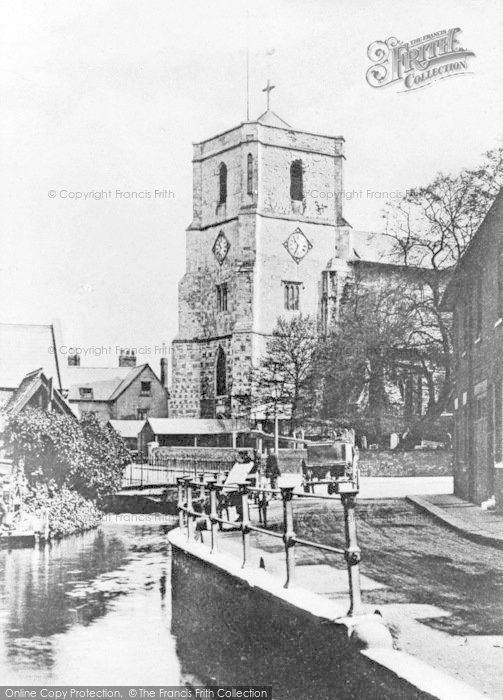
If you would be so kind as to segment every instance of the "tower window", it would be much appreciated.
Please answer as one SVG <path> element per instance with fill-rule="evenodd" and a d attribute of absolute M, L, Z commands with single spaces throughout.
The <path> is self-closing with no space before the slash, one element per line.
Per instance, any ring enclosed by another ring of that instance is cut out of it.
<path fill-rule="evenodd" d="M 302 160 L 296 160 L 292 162 L 290 169 L 290 196 L 292 200 L 301 201 L 303 200 L 303 179 Z"/>
<path fill-rule="evenodd" d="M 219 167 L 219 204 L 225 204 L 227 197 L 227 168 L 226 164 L 222 162 Z"/>
<path fill-rule="evenodd" d="M 228 290 L 227 283 L 223 283 L 216 286 L 217 298 L 217 311 L 219 312 L 228 311 Z"/>
<path fill-rule="evenodd" d="M 299 311 L 300 282 L 283 282 L 284 286 L 284 309 L 292 311 Z"/>
<path fill-rule="evenodd" d="M 253 157 L 250 152 L 247 157 L 247 195 L 253 195 Z"/>
<path fill-rule="evenodd" d="M 219 396 L 225 395 L 227 390 L 226 365 L 226 359 L 224 350 L 220 346 L 217 353 L 216 374 L 216 395 Z"/>

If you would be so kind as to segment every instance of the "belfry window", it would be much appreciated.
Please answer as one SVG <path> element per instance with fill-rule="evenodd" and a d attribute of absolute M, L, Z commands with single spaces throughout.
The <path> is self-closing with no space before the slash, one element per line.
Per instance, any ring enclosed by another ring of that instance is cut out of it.
<path fill-rule="evenodd" d="M 226 362 L 225 352 L 220 346 L 217 353 L 216 372 L 216 395 L 219 396 L 225 395 L 227 391 Z"/>
<path fill-rule="evenodd" d="M 227 168 L 226 164 L 222 162 L 219 167 L 219 204 L 225 204 L 227 197 Z"/>
<path fill-rule="evenodd" d="M 253 195 L 253 157 L 250 152 L 247 157 L 247 195 Z"/>
<path fill-rule="evenodd" d="M 303 179 L 302 160 L 296 160 L 292 162 L 290 169 L 290 196 L 292 200 L 301 201 L 303 200 Z"/>

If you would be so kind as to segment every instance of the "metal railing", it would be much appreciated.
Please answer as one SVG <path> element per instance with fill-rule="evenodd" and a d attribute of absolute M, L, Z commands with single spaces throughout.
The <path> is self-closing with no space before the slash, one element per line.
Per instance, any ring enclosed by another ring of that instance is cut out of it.
<path fill-rule="evenodd" d="M 207 460 L 181 459 L 169 458 L 150 463 L 131 463 L 126 466 L 123 477 L 123 487 L 128 486 L 144 487 L 153 486 L 176 486 L 178 476 L 190 476 L 196 478 L 202 474 L 208 473 L 227 474 L 232 466 L 233 462 L 226 463 L 221 461 Z"/>
<path fill-rule="evenodd" d="M 285 552 L 286 576 L 284 587 L 288 588 L 295 581 L 295 563 L 294 546 L 307 547 L 343 556 L 347 565 L 350 605 L 348 616 L 363 614 L 361 595 L 359 567 L 361 553 L 357 543 L 355 509 L 355 501 L 357 486 L 352 482 L 347 482 L 343 487 L 344 492 L 339 492 L 344 512 L 344 523 L 345 545 L 344 549 L 323 544 L 297 537 L 294 529 L 293 498 L 306 498 L 338 501 L 337 496 L 322 495 L 311 493 L 294 493 L 294 486 L 283 486 L 278 489 L 271 489 L 260 486 L 254 487 L 247 481 L 239 483 L 233 494 L 241 516 L 240 521 L 231 523 L 228 513 L 228 499 L 225 493 L 230 487 L 223 484 L 217 473 L 212 475 L 200 475 L 199 479 L 195 479 L 190 476 L 182 476 L 177 478 L 178 494 L 178 523 L 180 528 L 186 529 L 188 542 L 196 539 L 197 521 L 202 518 L 208 518 L 210 527 L 210 552 L 214 553 L 218 551 L 219 532 L 226 524 L 241 531 L 242 551 L 242 568 L 246 567 L 249 559 L 250 533 L 254 532 L 282 540 Z M 267 495 L 280 495 L 282 502 L 282 533 L 267 529 Z M 259 510 L 259 521 L 262 527 L 253 524 L 250 519 L 250 496 L 254 497 Z M 222 517 L 225 509 L 227 513 L 227 518 Z"/>

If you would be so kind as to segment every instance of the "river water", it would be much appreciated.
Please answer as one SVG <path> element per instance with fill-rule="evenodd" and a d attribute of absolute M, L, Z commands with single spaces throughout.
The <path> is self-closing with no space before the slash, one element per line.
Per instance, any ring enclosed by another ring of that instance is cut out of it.
<path fill-rule="evenodd" d="M 170 554 L 166 533 L 173 525 L 165 516 L 111 515 L 98 529 L 37 548 L 0 549 L 0 684 L 37 685 L 84 685 L 88 684 L 177 685 L 196 681 L 183 673 L 176 651 L 176 639 L 171 635 Z"/>

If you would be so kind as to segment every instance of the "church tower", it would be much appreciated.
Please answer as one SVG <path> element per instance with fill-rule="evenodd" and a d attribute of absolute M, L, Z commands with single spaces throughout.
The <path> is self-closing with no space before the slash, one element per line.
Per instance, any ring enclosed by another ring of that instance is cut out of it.
<path fill-rule="evenodd" d="M 248 394 L 251 366 L 256 366 L 279 316 L 288 318 L 298 313 L 320 315 L 322 272 L 332 257 L 341 229 L 347 227 L 342 214 L 344 139 L 295 130 L 272 111 L 268 108 L 256 121 L 249 121 L 193 146 L 193 219 L 186 236 L 186 271 L 179 285 L 179 329 L 172 348 L 172 384 L 170 400 L 170 416 L 223 417 L 239 414 L 239 397 Z"/>

